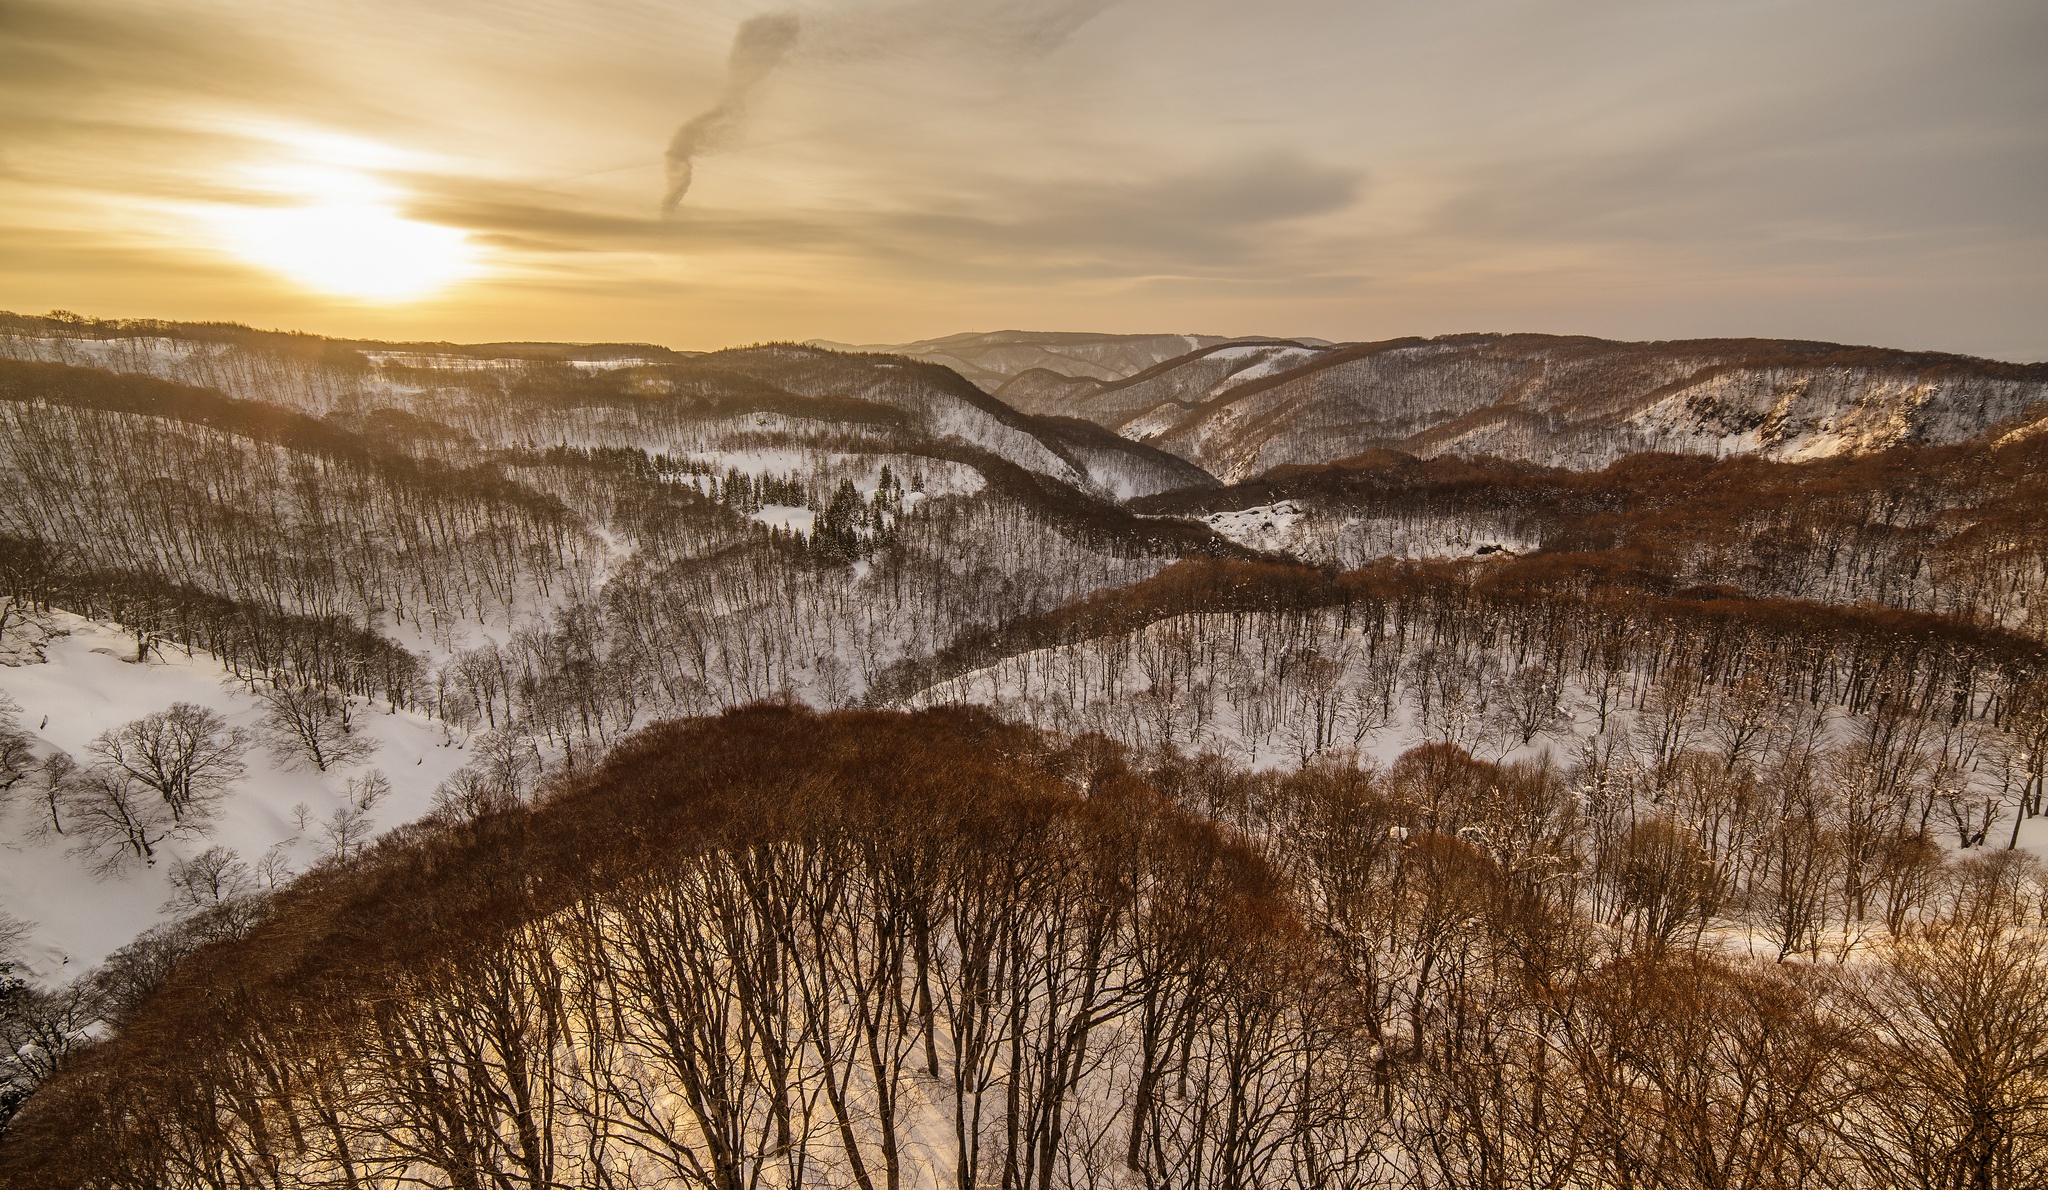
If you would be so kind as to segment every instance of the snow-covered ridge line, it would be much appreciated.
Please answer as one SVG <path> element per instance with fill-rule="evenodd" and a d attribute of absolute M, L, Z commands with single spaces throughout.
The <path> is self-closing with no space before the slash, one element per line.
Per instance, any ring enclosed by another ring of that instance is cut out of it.
<path fill-rule="evenodd" d="M 2048 367 L 1918 353 L 1762 340 L 1626 343 L 1529 335 L 1463 335 L 1324 348 L 1301 345 L 1208 347 L 1107 385 L 1034 384 L 1016 391 L 1034 412 L 1085 417 L 1192 461 L 1229 482 L 1281 465 L 1326 462 L 1373 448 L 1419 454 L 1484 454 L 1578 468 L 1595 468 L 1631 452 L 1662 450 L 1718 455 L 1743 452 L 1790 460 L 1873 450 L 1900 443 L 1943 444 L 1967 439 L 2048 400 Z"/>

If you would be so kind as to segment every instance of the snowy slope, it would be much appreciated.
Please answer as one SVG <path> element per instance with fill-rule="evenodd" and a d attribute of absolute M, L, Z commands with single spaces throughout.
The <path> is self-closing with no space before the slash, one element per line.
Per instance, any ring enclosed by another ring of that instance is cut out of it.
<path fill-rule="evenodd" d="M 961 444 L 996 456 L 1026 470 L 1108 499 L 1124 499 L 1208 481 L 1203 472 L 1171 456 L 1088 426 L 1031 417 L 973 387 L 949 369 L 898 358 L 843 354 L 805 346 L 771 346 L 719 352 L 705 359 L 703 367 L 724 369 L 767 382 L 786 392 L 809 398 L 848 398 L 900 411 L 917 431 L 932 439 Z"/>
<path fill-rule="evenodd" d="M 1121 381 L 1085 386 L 1035 378 L 1004 393 L 1034 412 L 1083 417 L 1188 460 L 1230 482 L 1282 465 L 1326 462 L 1377 448 L 1423 455 L 1489 455 L 1578 468 L 1598 467 L 1629 453 L 1649 451 L 1803 459 L 1879 449 L 1896 444 L 1947 444 L 1972 437 L 2048 401 L 2048 365 L 2015 365 L 1950 356 L 1768 340 L 1627 343 L 1533 335 L 1470 335 L 1320 348 L 1234 345 L 1197 351 Z"/>
<path fill-rule="evenodd" d="M 809 345 L 838 351 L 889 354 L 947 366 L 992 393 L 1009 379 L 1035 369 L 1067 377 L 1106 381 L 1120 379 L 1190 351 L 1229 341 L 1219 336 L 1184 334 L 1117 335 L 1088 333 L 1003 331 L 988 333 L 971 332 L 902 344 L 851 345 L 813 339 Z"/>
<path fill-rule="evenodd" d="M 1287 555 L 1317 565 L 1333 565 L 1348 569 L 1388 557 L 1419 560 L 1471 557 L 1508 557 L 1540 548 L 1541 542 L 1518 532 L 1501 517 L 1408 515 L 1400 516 L 1364 516 L 1311 499 L 1301 498 L 1211 513 L 1198 518 L 1225 538 L 1257 551 Z"/>
<path fill-rule="evenodd" d="M 321 825 L 347 803 L 346 779 L 375 770 L 386 774 L 393 791 L 371 811 L 378 831 L 415 819 L 428 811 L 435 788 L 468 758 L 459 738 L 450 743 L 441 726 L 415 714 L 373 708 L 359 712 L 358 724 L 378 745 L 366 765 L 325 773 L 286 770 L 258 746 L 245 756 L 247 771 L 223 803 L 210 837 L 168 841 L 153 868 L 134 861 L 109 879 L 95 879 L 84 860 L 67 854 L 68 838 L 30 836 L 42 810 L 34 792 L 19 784 L 0 815 L 0 910 L 35 924 L 26 949 L 32 976 L 49 981 L 77 975 L 167 916 L 160 908 L 171 892 L 167 881 L 172 864 L 216 845 L 230 847 L 251 865 L 278 846 L 293 871 L 304 871 L 326 855 Z M 133 639 L 113 629 L 59 613 L 53 626 L 69 633 L 49 642 L 46 663 L 0 667 L 0 689 L 23 708 L 19 723 L 34 737 L 39 756 L 63 750 L 84 764 L 86 745 L 97 735 L 182 700 L 211 707 L 236 726 L 251 728 L 262 718 L 257 702 L 208 654 L 188 659 L 173 648 L 141 665 L 132 662 Z M 303 829 L 296 808 L 307 808 Z"/>
<path fill-rule="evenodd" d="M 1430 714 L 1415 662 L 1427 646 L 1362 633 L 1334 610 L 1308 615 L 1305 654 L 1335 664 L 1335 740 L 1314 739 L 1313 690 L 1291 690 L 1286 651 L 1270 645 L 1302 623 L 1284 627 L 1273 619 L 1196 615 L 1162 619 L 1132 632 L 1020 652 L 913 693 L 899 703 L 908 710 L 947 705 L 982 705 L 1007 718 L 1062 733 L 1098 732 L 1138 750 L 1174 748 L 1186 754 L 1213 752 L 1253 768 L 1292 769 L 1320 754 L 1383 767 L 1415 746 L 1451 742 L 1490 762 L 1547 761 L 1566 770 L 1593 754 L 1596 743 L 1629 740 L 1631 723 L 1646 715 L 1629 697 L 1620 700 L 1603 731 L 1590 690 L 1578 676 L 1557 689 L 1558 718 L 1527 742 L 1496 717 L 1509 673 L 1496 666 L 1484 686 L 1497 705 L 1451 714 Z M 1826 744 L 1846 744 L 1858 738 L 1868 721 L 1840 706 L 1823 708 Z M 2048 815 L 2021 821 L 2016 846 L 2048 859 Z M 2000 777 L 1989 760 L 1969 768 L 1960 781 L 1978 797 L 1999 797 Z M 1936 816 L 1929 834 L 1953 854 L 1957 834 Z M 2009 806 L 1990 835 L 1993 850 L 2013 836 Z M 1398 671 L 1374 674 L 1374 657 L 1398 659 Z M 1626 679 L 1632 687 L 1647 688 L 1649 675 L 1633 673 Z M 1505 666 L 1509 655 L 1503 650 L 1483 659 Z M 1235 657 L 1226 641 L 1243 644 Z M 1383 712 L 1370 709 L 1385 696 Z"/>

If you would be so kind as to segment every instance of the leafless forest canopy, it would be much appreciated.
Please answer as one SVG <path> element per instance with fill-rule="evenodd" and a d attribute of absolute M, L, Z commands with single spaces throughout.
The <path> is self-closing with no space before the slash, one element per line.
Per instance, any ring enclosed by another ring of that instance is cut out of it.
<path fill-rule="evenodd" d="M 631 346 L 356 344 L 227 328 L 13 319 L 0 326 L 0 660 L 35 665 L 67 622 L 119 626 L 134 663 L 212 657 L 263 711 L 249 731 L 185 702 L 54 752 L 0 701 L 0 825 L 112 880 L 177 845 L 175 914 L 69 982 L 0 977 L 0 1182 L 25 1186 L 542 1190 L 560 1187 L 1393 1187 L 2020 1190 L 2048 1179 L 2048 873 L 2035 854 L 2048 792 L 2048 445 L 2028 368 L 1781 344 L 1600 345 L 1519 338 L 1335 348 L 1233 343 L 1046 380 L 983 351 L 976 383 L 920 359 L 775 344 L 702 355 Z M 422 715 L 469 757 L 421 819 L 371 839 L 382 773 L 351 776 L 321 865 L 301 875 L 205 843 L 260 753 L 309 772 L 357 773 L 368 715 Z M 1400 419 L 1548 352 L 1583 400 L 1480 421 L 1550 428 L 1381 449 L 1349 430 L 1299 462 L 1306 407 Z M 1767 371 L 1805 442 L 1933 409 L 1946 421 L 1830 449 L 1768 450 L 1748 424 L 1700 446 Z M 1267 450 L 1285 463 L 1226 485 L 1199 467 Z M 1129 420 L 1164 401 L 1194 410 L 1156 434 Z M 1040 385 L 1030 414 L 987 394 Z M 1933 387 L 1885 413 L 1897 377 Z"/>

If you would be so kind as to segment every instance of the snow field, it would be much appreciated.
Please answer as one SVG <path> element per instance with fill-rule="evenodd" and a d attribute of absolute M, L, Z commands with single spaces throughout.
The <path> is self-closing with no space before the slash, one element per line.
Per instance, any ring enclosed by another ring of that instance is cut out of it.
<path fill-rule="evenodd" d="M 1261 551 L 1291 554 L 1311 564 L 1333 564 L 1351 569 L 1388 556 L 1420 560 L 1487 555 L 1508 556 L 1540 548 L 1540 540 L 1514 531 L 1510 525 L 1469 518 L 1428 516 L 1368 517 L 1335 515 L 1306 500 L 1291 499 L 1249 508 L 1214 513 L 1198 518 L 1232 542 Z"/>
<path fill-rule="evenodd" d="M 419 818 L 430 808 L 434 790 L 469 757 L 458 741 L 450 743 L 442 726 L 414 713 L 359 706 L 355 726 L 378 745 L 366 764 L 325 773 L 283 766 L 258 744 L 243 757 L 247 772 L 225 797 L 206 837 L 167 839 L 152 867 L 134 859 L 109 878 L 95 879 L 87 859 L 66 854 L 73 840 L 59 836 L 31 837 L 43 807 L 25 780 L 0 809 L 0 909 L 33 925 L 25 950 L 28 973 L 41 982 L 58 982 L 82 974 L 145 930 L 172 917 L 159 908 L 171 894 L 171 866 L 217 845 L 231 848 L 252 867 L 275 846 L 294 872 L 304 871 L 326 856 L 321 826 L 348 803 L 346 781 L 374 770 L 387 776 L 392 792 L 370 811 L 377 831 Z M 50 641 L 45 663 L 0 668 L 0 689 L 22 707 L 19 724 L 36 742 L 38 757 L 63 750 L 85 765 L 87 744 L 97 735 L 183 700 L 213 709 L 234 726 L 252 730 L 263 716 L 259 703 L 209 654 L 187 657 L 172 648 L 140 665 L 132 661 L 133 638 L 111 628 L 60 613 L 54 619 L 68 634 Z"/>

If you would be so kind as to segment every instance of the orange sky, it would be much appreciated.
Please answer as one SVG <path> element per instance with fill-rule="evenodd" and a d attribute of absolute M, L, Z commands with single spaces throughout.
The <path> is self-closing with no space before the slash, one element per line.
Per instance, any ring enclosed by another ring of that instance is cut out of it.
<path fill-rule="evenodd" d="M 884 342 L 998 327 L 1293 334 L 1352 339 L 1471 330 L 1535 330 L 1639 338 L 1767 334 L 2048 359 L 2048 11 L 2035 0 L 1493 0 L 830 0 L 790 5 L 634 0 L 329 0 L 10 0 L 0 13 L 0 309 L 199 319 L 393 338 L 646 340 L 693 348 L 782 337 Z M 664 219 L 665 150 L 680 125 L 715 108 L 694 132 L 690 189 Z M 764 15 L 794 38 L 728 70 L 736 30 Z"/>

